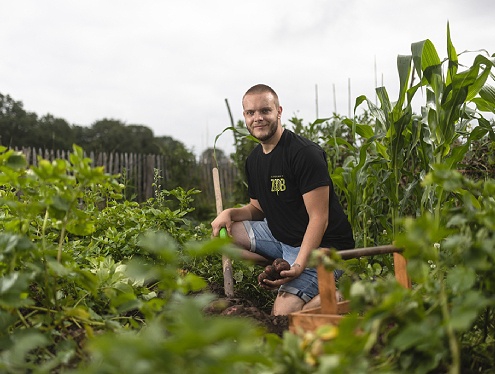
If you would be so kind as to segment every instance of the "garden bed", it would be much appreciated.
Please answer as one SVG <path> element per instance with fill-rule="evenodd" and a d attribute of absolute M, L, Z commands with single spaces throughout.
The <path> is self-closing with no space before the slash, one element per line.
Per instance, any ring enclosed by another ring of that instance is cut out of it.
<path fill-rule="evenodd" d="M 251 300 L 241 294 L 237 297 L 226 297 L 224 294 L 222 285 L 210 284 L 209 287 L 209 291 L 217 296 L 217 299 L 211 303 L 209 307 L 205 309 L 205 313 L 209 315 L 217 315 L 243 317 L 251 319 L 257 324 L 266 329 L 267 332 L 282 336 L 285 331 L 288 331 L 289 325 L 289 321 L 288 316 L 272 316 L 266 306 L 258 305 L 255 300 Z"/>

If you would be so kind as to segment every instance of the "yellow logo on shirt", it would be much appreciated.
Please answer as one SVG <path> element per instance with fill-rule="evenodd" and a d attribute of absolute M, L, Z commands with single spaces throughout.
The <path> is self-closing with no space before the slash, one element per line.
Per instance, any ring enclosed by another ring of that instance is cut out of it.
<path fill-rule="evenodd" d="M 286 190 L 286 182 L 284 178 L 271 178 L 271 182 L 272 186 L 271 188 L 271 192 L 276 192 L 277 194 Z"/>

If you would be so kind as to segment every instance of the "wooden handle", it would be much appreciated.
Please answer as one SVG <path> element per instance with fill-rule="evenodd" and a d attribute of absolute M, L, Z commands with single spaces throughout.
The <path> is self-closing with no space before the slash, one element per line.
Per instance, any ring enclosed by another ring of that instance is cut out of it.
<path fill-rule="evenodd" d="M 323 264 L 319 264 L 317 268 L 318 281 L 321 304 L 321 313 L 326 314 L 337 314 L 336 286 L 335 282 L 334 273 L 333 271 L 327 271 Z"/>
<path fill-rule="evenodd" d="M 212 172 L 213 174 L 213 181 L 215 197 L 216 205 L 216 211 L 217 215 L 221 213 L 223 210 L 222 198 L 221 189 L 220 185 L 219 172 L 217 168 L 213 168 Z"/>
<path fill-rule="evenodd" d="M 233 280 L 233 276 L 231 259 L 224 255 L 222 257 L 222 262 L 224 281 L 224 292 L 227 297 L 234 297 Z M 216 209 L 218 215 L 223 211 L 222 197 L 220 184 L 219 173 L 218 168 L 213 168 L 212 172 L 216 204 Z M 226 231 L 223 227 L 220 231 L 224 231 L 226 235 Z M 222 232 L 221 236 L 225 234 Z"/>
<path fill-rule="evenodd" d="M 393 254 L 394 262 L 394 269 L 396 280 L 403 286 L 410 289 L 412 285 L 411 286 L 411 281 L 407 273 L 407 262 L 403 255 L 399 253 L 395 253 Z"/>

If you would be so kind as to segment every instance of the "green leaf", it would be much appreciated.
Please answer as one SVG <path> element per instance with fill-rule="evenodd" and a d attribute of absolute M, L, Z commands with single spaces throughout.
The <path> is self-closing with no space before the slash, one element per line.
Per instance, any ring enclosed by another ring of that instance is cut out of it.
<path fill-rule="evenodd" d="M 66 267 L 62 264 L 55 260 L 48 260 L 47 262 L 48 266 L 54 273 L 55 274 L 60 277 L 64 277 L 68 276 L 71 272 L 71 269 Z"/>
<path fill-rule="evenodd" d="M 6 233 L 0 233 L 0 249 L 2 253 L 12 253 L 19 252 L 30 251 L 34 249 L 34 245 L 29 239 L 24 236 Z"/>
<path fill-rule="evenodd" d="M 495 113 L 495 104 L 492 104 L 492 103 L 480 98 L 475 98 L 471 100 L 476 106 L 479 111 L 484 112 L 490 112 Z"/>
<path fill-rule="evenodd" d="M 179 278 L 178 283 L 179 289 L 185 294 L 187 294 L 191 292 L 197 292 L 203 290 L 207 285 L 206 281 L 202 278 L 196 275 L 191 273 L 187 273 L 183 278 Z"/>
<path fill-rule="evenodd" d="M 0 306 L 7 308 L 18 308 L 32 304 L 32 300 L 27 298 L 30 276 L 24 273 L 17 272 L 13 272 L 0 278 Z"/>
<path fill-rule="evenodd" d="M 35 329 L 28 328 L 24 330 L 20 329 L 14 330 L 9 339 L 13 342 L 12 346 L 0 353 L 0 361 L 9 365 L 9 367 L 16 370 L 12 372 L 20 372 L 19 368 L 25 368 L 26 372 L 30 372 L 25 365 L 27 365 L 26 357 L 29 353 L 37 348 L 40 348 L 48 345 L 49 341 L 44 335 Z"/>
<path fill-rule="evenodd" d="M 399 95 L 399 99 L 395 105 L 398 111 L 403 105 L 405 99 L 405 95 L 408 89 L 409 78 L 411 71 L 411 67 L 412 55 L 403 56 L 405 55 L 399 55 L 397 59 L 397 65 L 399 76 L 399 88 L 400 92 Z"/>
<path fill-rule="evenodd" d="M 369 139 L 374 135 L 374 131 L 372 126 L 363 124 L 356 124 L 356 133 L 365 139 Z"/>
<path fill-rule="evenodd" d="M 458 67 L 458 58 L 456 50 L 451 40 L 450 27 L 449 23 L 447 23 L 447 43 L 448 65 L 448 72 L 447 76 L 446 83 L 448 86 L 452 81 L 452 77 L 456 74 Z"/>
<path fill-rule="evenodd" d="M 441 62 L 437 52 L 432 42 L 429 39 L 411 44 L 412 57 L 414 62 L 415 71 L 421 80 L 424 74 L 429 81 L 433 74 L 441 75 Z"/>
<path fill-rule="evenodd" d="M 494 105 L 495 105 L 495 87 L 487 84 L 480 89 L 479 93 L 481 97 L 482 98 L 486 101 Z"/>
<path fill-rule="evenodd" d="M 89 320 L 90 318 L 90 314 L 86 307 L 78 306 L 76 307 L 69 307 L 64 309 L 64 315 L 67 317 L 74 317 L 81 320 Z"/>
<path fill-rule="evenodd" d="M 356 99 L 354 107 L 354 112 L 356 112 L 357 108 L 365 101 L 367 101 L 367 99 L 365 95 L 361 95 L 356 98 Z"/>
<path fill-rule="evenodd" d="M 464 292 L 472 288 L 476 280 L 476 275 L 474 270 L 470 268 L 460 266 L 452 269 L 448 272 L 446 280 L 447 284 L 452 290 L 453 294 L 459 294 Z"/>
<path fill-rule="evenodd" d="M 9 331 L 9 329 L 12 325 L 18 321 L 18 318 L 10 313 L 6 311 L 0 310 L 0 337 L 4 336 L 5 332 Z"/>
<path fill-rule="evenodd" d="M 14 170 L 18 170 L 25 169 L 27 165 L 27 162 L 24 155 L 19 152 L 17 152 L 10 155 L 7 160 L 6 165 Z"/>
<path fill-rule="evenodd" d="M 312 126 L 316 126 L 316 125 L 324 123 L 332 119 L 333 118 L 320 118 L 316 119 L 312 124 L 309 125 Z"/>
<path fill-rule="evenodd" d="M 455 330 L 462 331 L 468 330 L 477 318 L 479 312 L 491 303 L 478 291 L 470 290 L 471 291 L 462 292 L 458 297 L 454 298 L 450 316 L 450 324 Z"/>
<path fill-rule="evenodd" d="M 430 349 L 442 346 L 443 345 L 441 329 L 436 328 L 432 328 L 435 317 L 433 315 L 432 319 L 425 319 L 414 323 L 410 323 L 399 331 L 392 341 L 392 346 L 401 351 L 404 351 L 413 348 L 421 351 L 426 352 Z"/>
<path fill-rule="evenodd" d="M 165 262 L 170 263 L 175 263 L 178 258 L 177 247 L 177 243 L 169 235 L 162 232 L 154 232 L 148 231 L 140 237 L 138 245 L 142 247 L 151 253 L 155 253 L 159 255 Z"/>
<path fill-rule="evenodd" d="M 60 195 L 57 195 L 53 197 L 53 201 L 50 205 L 51 208 L 57 211 L 64 213 L 64 214 L 68 212 L 71 206 L 71 201 L 68 200 L 64 197 Z M 59 216 L 63 218 L 63 215 Z"/>
<path fill-rule="evenodd" d="M 92 221 L 88 220 L 77 219 L 73 219 L 68 221 L 67 226 L 67 231 L 72 234 L 80 236 L 86 236 L 91 234 L 95 232 L 96 231 L 96 227 L 94 223 Z"/>
<path fill-rule="evenodd" d="M 377 87 L 376 90 L 377 96 L 379 100 L 381 105 L 380 108 L 382 111 L 384 115 L 384 119 L 383 124 L 387 123 L 388 125 L 388 121 L 386 121 L 386 118 L 387 114 L 391 112 L 391 110 L 392 106 L 389 98 L 388 93 L 385 87 Z"/>
<path fill-rule="evenodd" d="M 478 73 L 479 69 L 477 65 L 473 70 L 473 75 L 476 74 L 473 81 L 469 81 L 468 91 L 466 97 L 466 101 L 469 101 L 476 97 L 480 91 L 485 85 L 489 76 L 490 76 L 490 69 L 486 68 L 484 69 L 480 75 L 478 75 Z"/>

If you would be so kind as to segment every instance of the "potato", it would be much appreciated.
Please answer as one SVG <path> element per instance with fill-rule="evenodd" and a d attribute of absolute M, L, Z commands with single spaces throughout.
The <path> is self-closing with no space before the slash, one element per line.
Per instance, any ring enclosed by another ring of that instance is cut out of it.
<path fill-rule="evenodd" d="M 279 274 L 279 276 L 281 271 L 290 270 L 290 264 L 285 260 L 281 258 L 278 258 L 274 260 L 273 265 L 276 271 Z"/>
<path fill-rule="evenodd" d="M 267 275 L 267 278 L 270 280 L 275 280 L 280 278 L 280 276 L 273 265 L 267 265 L 264 270 Z"/>
<path fill-rule="evenodd" d="M 264 279 L 273 280 L 277 280 L 282 278 L 279 272 L 286 270 L 290 270 L 290 264 L 285 260 L 281 258 L 278 258 L 273 261 L 272 265 L 267 265 L 263 272 L 258 275 L 258 281 L 259 285 L 265 287 L 265 288 L 270 287 L 264 283 Z"/>
<path fill-rule="evenodd" d="M 268 277 L 265 271 L 261 272 L 258 276 L 258 281 L 259 285 L 264 285 L 264 279 L 267 279 Z"/>

